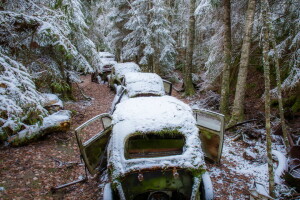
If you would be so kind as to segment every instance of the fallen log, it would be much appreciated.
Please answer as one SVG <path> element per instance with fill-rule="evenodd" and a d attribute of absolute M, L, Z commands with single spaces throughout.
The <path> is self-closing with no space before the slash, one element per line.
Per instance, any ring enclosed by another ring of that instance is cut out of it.
<path fill-rule="evenodd" d="M 37 124 L 35 125 L 28 126 L 17 134 L 10 137 L 9 137 L 8 141 L 11 146 L 19 146 L 24 145 L 36 140 L 45 135 L 54 132 L 56 132 L 60 131 L 65 132 L 69 130 L 71 121 L 71 112 L 67 110 L 62 110 L 55 113 L 44 118 L 42 124 L 40 125 Z"/>

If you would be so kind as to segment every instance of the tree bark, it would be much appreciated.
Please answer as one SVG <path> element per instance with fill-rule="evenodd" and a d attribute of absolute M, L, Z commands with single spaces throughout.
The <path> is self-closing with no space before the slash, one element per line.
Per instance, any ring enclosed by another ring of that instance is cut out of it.
<path fill-rule="evenodd" d="M 256 0 L 249 0 L 248 2 L 248 6 L 246 14 L 245 30 L 242 47 L 241 54 L 240 64 L 236 88 L 234 103 L 232 112 L 232 116 L 229 125 L 232 125 L 243 120 L 244 118 L 244 102 L 246 86 L 246 82 L 248 69 L 250 49 L 251 39 L 252 30 L 255 10 Z"/>
<path fill-rule="evenodd" d="M 282 98 L 281 78 L 280 73 L 280 69 L 278 52 L 276 46 L 276 42 L 275 37 L 274 30 L 270 17 L 270 13 L 269 4 L 267 0 L 263 0 L 266 5 L 266 24 L 270 35 L 270 39 L 274 52 L 274 57 L 276 72 L 277 92 L 278 97 L 279 109 L 280 116 L 282 129 L 284 141 L 286 148 L 289 148 L 290 146 L 285 122 L 283 105 Z"/>
<path fill-rule="evenodd" d="M 188 45 L 186 57 L 186 62 L 184 71 L 184 75 L 185 95 L 187 96 L 191 96 L 195 94 L 195 90 L 192 81 L 192 71 L 193 65 L 192 67 L 193 61 L 194 44 L 195 36 L 195 14 L 194 16 L 196 0 L 190 0 L 190 11 L 189 22 L 188 41 Z"/>
<path fill-rule="evenodd" d="M 224 24 L 224 55 L 225 59 L 222 78 L 221 98 L 220 103 L 220 112 L 226 116 L 229 114 L 228 104 L 229 100 L 230 79 L 231 58 L 231 16 L 230 18 L 231 12 L 231 4 L 230 0 L 224 0 L 224 6 L 223 4 L 224 12 L 223 22 Z"/>
<path fill-rule="evenodd" d="M 263 31 L 263 58 L 264 68 L 265 90 L 265 118 L 266 122 L 265 123 L 266 129 L 267 151 L 268 170 L 269 176 L 269 192 L 272 197 L 274 197 L 274 173 L 273 169 L 272 150 L 272 141 L 271 134 L 270 113 L 270 75 L 269 52 L 269 33 L 267 25 L 267 8 L 266 0 L 263 0 L 261 6 L 262 4 L 262 9 Z"/>

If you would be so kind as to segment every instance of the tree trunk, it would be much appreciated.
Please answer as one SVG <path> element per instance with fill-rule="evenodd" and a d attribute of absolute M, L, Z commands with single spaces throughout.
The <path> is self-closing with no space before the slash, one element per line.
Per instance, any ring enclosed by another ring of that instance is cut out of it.
<path fill-rule="evenodd" d="M 223 4 L 224 12 L 224 22 L 223 20 L 224 26 L 224 55 L 225 59 L 223 71 L 222 82 L 221 94 L 220 107 L 220 112 L 223 113 L 226 117 L 229 113 L 228 105 L 229 99 L 230 80 L 231 52 L 231 16 L 230 18 L 231 10 L 231 4 L 230 0 L 224 0 L 224 6 Z"/>
<path fill-rule="evenodd" d="M 248 6 L 246 14 L 245 31 L 245 35 L 244 35 L 242 47 L 241 54 L 240 64 L 236 88 L 234 103 L 232 112 L 232 116 L 230 122 L 228 126 L 233 125 L 238 122 L 242 121 L 244 118 L 244 102 L 246 86 L 247 73 L 248 69 L 249 59 L 252 29 L 253 25 L 255 9 L 256 0 L 249 0 L 248 2 Z"/>
<path fill-rule="evenodd" d="M 281 78 L 280 73 L 279 59 L 278 52 L 276 46 L 276 42 L 274 33 L 274 29 L 270 18 L 270 13 L 269 4 L 267 0 L 263 0 L 266 5 L 266 13 L 267 16 L 266 21 L 268 30 L 270 35 L 270 39 L 274 52 L 274 57 L 276 72 L 277 91 L 278 95 L 279 110 L 282 128 L 283 135 L 284 141 L 286 148 L 289 148 L 290 146 L 288 138 L 286 126 L 285 122 L 283 105 L 282 98 Z"/>
<path fill-rule="evenodd" d="M 274 173 L 273 169 L 272 150 L 272 140 L 271 135 L 270 114 L 270 75 L 269 52 L 269 34 L 267 24 L 267 9 L 266 7 L 267 5 L 265 0 L 263 0 L 262 4 L 262 9 L 263 31 L 263 58 L 264 68 L 265 90 L 265 118 L 266 122 L 265 123 L 266 129 L 267 151 L 268 170 L 269 176 L 269 192 L 272 197 L 274 197 Z"/>
<path fill-rule="evenodd" d="M 188 42 L 187 52 L 186 57 L 186 61 L 184 73 L 184 77 L 185 93 L 186 96 L 191 96 L 195 94 L 195 90 L 192 81 L 192 74 L 193 54 L 194 47 L 195 33 L 195 14 L 194 16 L 196 0 L 190 0 L 190 10 L 189 23 Z"/>

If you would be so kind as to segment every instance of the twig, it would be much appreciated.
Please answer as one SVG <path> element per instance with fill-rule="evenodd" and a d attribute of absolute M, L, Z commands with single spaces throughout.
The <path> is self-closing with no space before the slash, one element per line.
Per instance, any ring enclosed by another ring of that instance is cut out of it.
<path fill-rule="evenodd" d="M 183 92 L 183 89 L 179 89 L 173 86 L 173 89 L 177 92 Z"/>
<path fill-rule="evenodd" d="M 53 136 L 55 139 L 63 142 L 67 142 L 70 141 L 71 137 L 71 136 L 66 139 L 58 138 L 60 137 Z"/>
<path fill-rule="evenodd" d="M 52 187 L 51 189 L 52 193 L 56 192 L 57 190 L 62 189 L 66 187 L 68 187 L 75 184 L 80 183 L 86 182 L 88 179 L 86 176 L 82 178 L 79 178 L 79 179 L 69 183 L 61 185 L 56 187 Z"/>
<path fill-rule="evenodd" d="M 64 162 L 56 158 L 52 157 L 49 158 L 51 159 L 58 163 L 58 167 L 61 167 L 66 166 L 68 168 L 73 166 L 74 165 L 79 165 L 82 163 L 76 162 Z"/>
<path fill-rule="evenodd" d="M 91 99 L 92 101 L 92 98 L 88 96 L 85 95 L 82 90 L 79 86 L 79 85 L 76 81 L 75 83 L 77 86 L 79 90 L 79 91 L 81 94 L 85 99 L 90 101 Z"/>
<path fill-rule="evenodd" d="M 233 138 L 232 141 L 237 141 L 241 136 L 241 134 L 240 133 L 236 134 Z"/>
<path fill-rule="evenodd" d="M 238 123 L 232 126 L 225 129 L 225 131 L 227 131 L 235 127 L 248 123 L 255 121 L 257 121 L 257 119 L 250 119 L 252 120 L 243 121 L 245 122 Z"/>

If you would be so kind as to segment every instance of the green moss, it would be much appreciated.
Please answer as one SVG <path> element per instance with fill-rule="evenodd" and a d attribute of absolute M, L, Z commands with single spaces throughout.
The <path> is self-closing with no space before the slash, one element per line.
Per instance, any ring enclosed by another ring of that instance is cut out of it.
<path fill-rule="evenodd" d="M 263 65 L 257 65 L 256 68 L 257 71 L 263 73 L 264 70 Z"/>
<path fill-rule="evenodd" d="M 300 111 L 300 96 L 298 96 L 295 101 L 295 102 L 291 108 L 292 112 L 295 113 Z"/>
<path fill-rule="evenodd" d="M 201 167 L 197 169 L 189 168 L 189 171 L 191 171 L 194 177 L 201 177 L 202 175 L 203 174 L 207 171 L 202 167 Z"/>
<path fill-rule="evenodd" d="M 272 101 L 271 99 L 270 105 L 271 103 L 271 107 L 278 107 L 279 104 L 277 99 L 273 99 Z"/>
<path fill-rule="evenodd" d="M 178 70 L 182 71 L 184 67 L 184 63 L 180 63 L 182 62 L 179 63 L 175 65 L 175 69 Z"/>
<path fill-rule="evenodd" d="M 77 112 L 79 111 L 77 111 L 73 109 L 69 109 L 71 112 L 72 117 L 73 116 L 79 113 Z"/>
<path fill-rule="evenodd" d="M 56 93 L 61 94 L 61 98 L 64 100 L 74 100 L 74 98 L 72 94 L 72 89 L 70 85 L 67 82 L 60 80 L 57 82 L 52 82 L 50 86 L 51 86 L 52 93 Z"/>
<path fill-rule="evenodd" d="M 182 132 L 181 134 L 177 129 L 181 128 L 179 127 L 174 128 L 176 129 L 171 129 L 165 128 L 159 131 L 157 131 L 145 134 L 144 132 L 137 132 L 133 134 L 132 135 L 132 136 L 137 135 L 142 135 L 146 137 L 147 137 L 147 134 L 158 135 L 165 135 L 167 137 L 174 136 L 174 137 L 179 135 L 182 136 Z"/>
<path fill-rule="evenodd" d="M 7 119 L 8 119 L 7 111 L 5 110 L 4 110 L 0 112 L 0 118 Z"/>
<path fill-rule="evenodd" d="M 25 120 L 23 120 L 24 123 L 28 125 L 33 125 L 37 123 L 42 122 L 43 119 L 41 115 L 42 114 L 41 111 L 34 109 L 36 110 L 30 110 L 27 114 L 25 118 Z"/>
<path fill-rule="evenodd" d="M 248 83 L 247 86 L 248 89 L 252 89 L 256 87 L 257 86 L 256 83 Z"/>
<path fill-rule="evenodd" d="M 62 5 L 63 0 L 56 0 L 54 7 L 54 9 L 57 9 L 61 7 Z"/>
<path fill-rule="evenodd" d="M 210 130 L 209 129 L 201 128 L 201 134 L 205 136 L 206 138 L 210 140 L 215 134 Z"/>
<path fill-rule="evenodd" d="M 289 98 L 284 98 L 283 102 L 284 106 L 284 107 L 288 108 L 291 108 L 295 103 L 297 99 L 297 96 L 296 95 L 292 95 L 292 96 L 287 97 Z"/>
<path fill-rule="evenodd" d="M 123 190 L 125 195 L 126 199 L 144 199 L 140 196 L 148 193 L 151 191 L 158 191 L 162 190 L 177 191 L 181 193 L 186 197 L 188 197 L 192 194 L 193 182 L 194 181 L 193 176 L 190 171 L 183 169 L 177 169 L 178 175 L 179 173 L 179 178 L 175 178 L 173 174 L 172 169 L 169 169 L 164 171 L 160 170 L 148 171 L 142 172 L 144 178 L 143 181 L 138 181 L 137 176 L 138 178 L 138 173 L 128 174 L 122 181 Z"/>
<path fill-rule="evenodd" d="M 2 141 L 6 141 L 8 137 L 8 133 L 7 135 L 1 127 L 0 129 L 0 143 Z"/>

